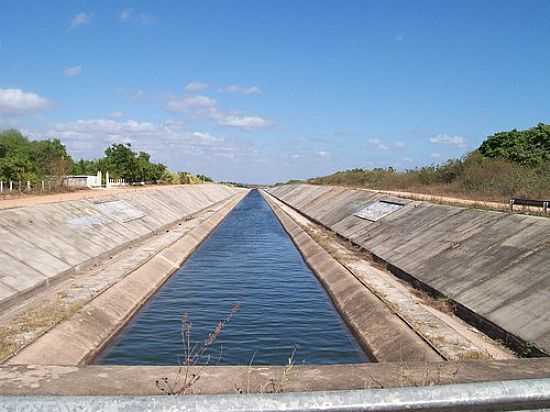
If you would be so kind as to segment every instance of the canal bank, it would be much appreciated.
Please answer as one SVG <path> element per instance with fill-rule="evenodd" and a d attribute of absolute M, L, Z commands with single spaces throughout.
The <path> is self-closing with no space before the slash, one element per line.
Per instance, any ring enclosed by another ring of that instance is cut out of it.
<path fill-rule="evenodd" d="M 408 343 L 399 337 L 400 330 L 409 330 L 415 338 L 430 346 L 443 360 L 484 359 L 511 359 L 515 355 L 500 343 L 491 339 L 454 315 L 445 301 L 437 301 L 406 284 L 372 260 L 368 254 L 335 235 L 324 227 L 314 222 L 282 202 L 264 192 L 280 218 L 286 223 L 287 230 L 294 230 L 294 238 L 298 248 L 315 263 L 330 258 L 339 269 L 340 277 L 331 277 L 331 272 L 324 266 L 318 265 L 320 277 L 326 278 L 327 287 L 342 295 L 335 297 L 345 304 L 351 300 L 345 295 L 351 292 L 365 294 L 363 301 L 368 302 L 371 309 L 380 308 L 379 313 L 384 315 L 389 321 L 383 318 L 371 320 L 370 333 L 360 332 L 365 334 L 365 340 L 374 342 L 375 348 L 381 347 L 384 352 L 378 354 L 379 360 L 394 360 L 398 355 L 400 360 L 408 360 L 401 348 Z M 369 316 L 369 311 L 358 311 L 352 304 L 340 309 L 352 317 Z M 384 333 L 391 337 L 393 333 L 397 338 L 387 340 L 395 343 L 393 348 L 384 346 Z M 336 287 L 338 283 L 352 283 L 355 288 Z M 376 327 L 387 324 L 388 328 L 378 332 Z"/>
<path fill-rule="evenodd" d="M 420 361 L 435 362 L 445 360 L 428 343 L 419 336 L 405 323 L 381 300 L 368 289 L 322 247 L 311 238 L 296 222 L 292 220 L 268 194 L 262 194 L 274 211 L 281 223 L 300 251 L 309 265 L 326 289 L 342 315 L 373 359 L 381 362 L 404 361 Z"/>
<path fill-rule="evenodd" d="M 67 319 L 47 331 L 8 360 L 7 364 L 77 365 L 85 363 L 96 354 L 142 305 L 194 251 L 201 243 L 246 194 L 245 190 L 235 191 L 229 199 L 211 207 L 215 212 L 208 212 L 207 220 L 199 220 L 199 224 L 183 235 L 157 251 L 153 256 L 149 256 L 129 273 L 125 273 L 117 282 L 111 285 Z M 130 264 L 123 262 L 124 267 Z"/>
<path fill-rule="evenodd" d="M 372 259 L 398 277 L 435 297 L 447 300 L 453 307 L 457 315 L 492 338 L 501 341 L 523 356 L 542 356 L 550 352 L 550 300 L 548 294 L 550 279 L 548 268 L 550 264 L 550 219 L 541 217 L 441 205 L 409 200 L 370 191 L 342 187 L 299 184 L 269 188 L 269 193 L 304 216 L 332 231 L 368 253 Z"/>

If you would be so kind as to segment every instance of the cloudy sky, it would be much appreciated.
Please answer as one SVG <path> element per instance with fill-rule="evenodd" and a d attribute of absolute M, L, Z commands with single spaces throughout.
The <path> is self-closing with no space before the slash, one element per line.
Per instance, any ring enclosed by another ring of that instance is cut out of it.
<path fill-rule="evenodd" d="M 489 134 L 501 130 L 530 127 L 538 122 L 550 122 L 550 1 L 536 1 L 407 1 L 224 1 L 27 1 L 3 0 L 0 5 L 0 128 L 17 127 L 33 138 L 60 137 L 76 159 L 98 157 L 110 143 L 129 142 L 175 170 L 202 172 L 219 179 L 262 183 L 323 175 L 344 168 L 389 166 L 407 168 L 443 161 L 473 149 Z"/>

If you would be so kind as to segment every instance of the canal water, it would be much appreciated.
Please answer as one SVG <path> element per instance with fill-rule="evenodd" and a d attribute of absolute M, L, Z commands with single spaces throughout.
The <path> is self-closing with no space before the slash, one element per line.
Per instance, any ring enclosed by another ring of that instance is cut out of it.
<path fill-rule="evenodd" d="M 367 357 L 335 309 L 330 299 L 258 191 L 251 191 L 186 262 L 141 309 L 95 360 L 99 364 L 142 365 L 174 365 L 183 361 L 186 347 L 181 340 L 182 314 L 186 313 L 190 323 L 190 340 L 200 348 L 219 320 L 227 318 L 233 305 L 238 304 L 239 308 L 211 346 L 201 355 L 201 360 L 210 364 L 234 365 L 239 364 L 270 365 L 285 364 L 294 352 L 294 364 L 326 364 L 367 362 Z"/>

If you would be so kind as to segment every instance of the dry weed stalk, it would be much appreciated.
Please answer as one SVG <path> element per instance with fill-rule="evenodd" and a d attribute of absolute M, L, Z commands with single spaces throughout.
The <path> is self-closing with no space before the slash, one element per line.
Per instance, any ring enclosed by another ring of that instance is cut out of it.
<path fill-rule="evenodd" d="M 296 348 L 295 346 L 292 352 L 288 359 L 288 362 L 279 378 L 271 378 L 269 383 L 264 386 L 263 391 L 264 392 L 279 393 L 284 392 L 286 383 L 288 383 L 290 375 L 295 365 L 295 360 Z M 268 390 L 268 389 L 270 384 L 272 389 Z"/>
<path fill-rule="evenodd" d="M 240 310 L 240 304 L 233 304 L 228 314 L 225 319 L 219 320 L 213 330 L 211 330 L 203 342 L 192 344 L 191 338 L 192 324 L 187 313 L 184 313 L 181 318 L 181 332 L 182 342 L 185 349 L 184 360 L 182 361 L 175 378 L 173 382 L 167 377 L 160 378 L 155 381 L 156 386 L 162 393 L 170 395 L 185 394 L 192 392 L 192 387 L 200 378 L 202 369 L 210 363 L 211 357 L 210 350 L 217 339 L 221 334 L 226 324 L 230 322 L 235 314 Z M 218 354 L 217 363 L 221 360 L 224 348 L 220 346 L 220 350 Z M 191 369 L 199 368 L 194 371 Z M 205 358 L 204 362 L 200 361 Z"/>

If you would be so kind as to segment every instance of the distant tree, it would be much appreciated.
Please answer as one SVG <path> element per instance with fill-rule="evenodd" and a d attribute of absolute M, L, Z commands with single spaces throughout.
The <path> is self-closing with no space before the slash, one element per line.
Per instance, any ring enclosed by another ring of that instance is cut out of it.
<path fill-rule="evenodd" d="M 213 182 L 213 180 L 209 177 L 205 175 L 201 174 L 197 174 L 196 177 L 203 182 Z"/>
<path fill-rule="evenodd" d="M 64 145 L 62 145 L 59 139 L 54 139 L 50 140 L 42 140 L 30 142 L 31 157 L 35 167 L 40 174 L 52 176 L 62 177 L 70 173 L 73 167 L 73 162 L 71 156 L 69 156 Z"/>
<path fill-rule="evenodd" d="M 132 150 L 131 144 L 113 144 L 105 150 L 105 157 L 97 162 L 103 171 L 109 171 L 114 178 L 122 178 L 129 182 L 138 182 L 143 180 L 148 181 L 157 181 L 162 179 L 167 170 L 166 166 L 160 163 L 152 163 L 150 160 L 150 154 L 142 151 L 137 153 Z"/>
<path fill-rule="evenodd" d="M 139 164 L 136 154 L 132 149 L 131 144 L 114 144 L 105 150 L 105 165 L 111 176 L 115 178 L 121 178 L 131 182 L 138 180 L 140 175 Z"/>
<path fill-rule="evenodd" d="M 485 157 L 490 158 L 498 158 L 510 160 L 528 166 L 539 166 L 550 159 L 550 125 L 540 123 L 536 126 L 526 130 L 519 131 L 515 129 L 505 132 L 499 132 L 490 136 L 483 142 L 479 148 L 479 152 Z"/>
<path fill-rule="evenodd" d="M 34 181 L 42 179 L 47 176 L 56 176 L 60 178 L 70 171 L 73 167 L 73 162 L 64 145 L 57 139 L 31 141 L 16 130 L 13 129 L 0 132 L 0 179 L 5 180 L 27 180 Z"/>

